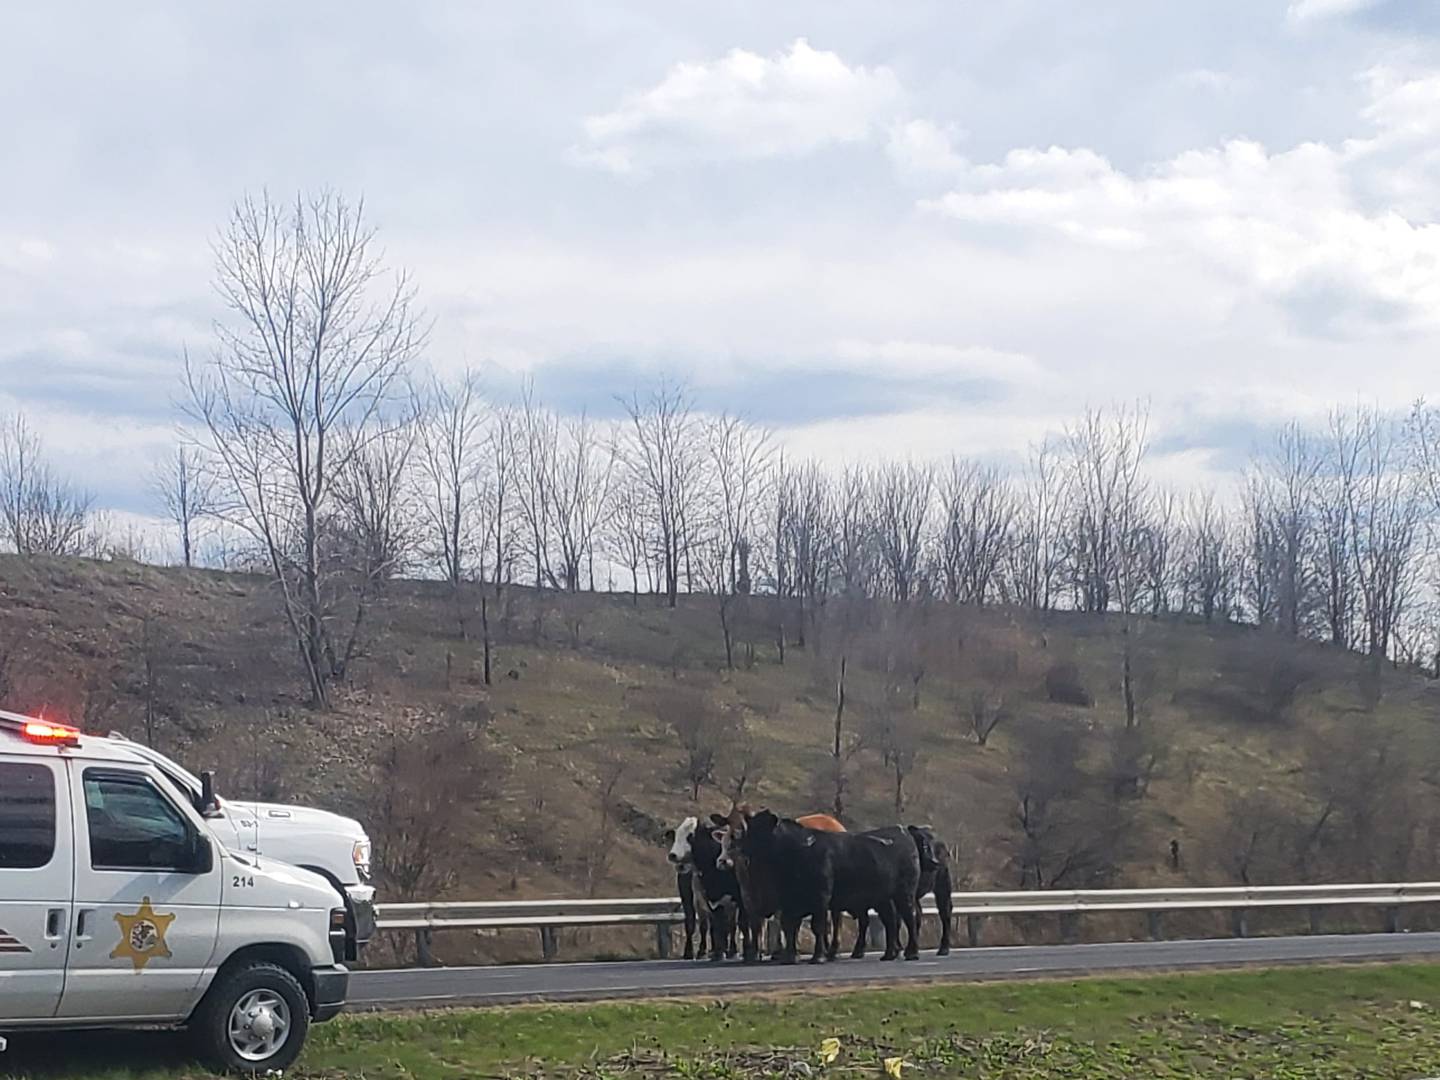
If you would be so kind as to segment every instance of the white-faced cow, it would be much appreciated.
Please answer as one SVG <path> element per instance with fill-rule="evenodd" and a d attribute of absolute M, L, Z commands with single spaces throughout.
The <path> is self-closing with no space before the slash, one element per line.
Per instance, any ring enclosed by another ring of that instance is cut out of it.
<path fill-rule="evenodd" d="M 705 954 L 708 929 L 711 960 L 719 960 L 723 955 L 734 957 L 738 951 L 736 932 L 742 921 L 740 891 L 733 870 L 719 867 L 720 844 L 711 831 L 725 822 L 723 817 L 712 815 L 710 822 L 702 822 L 695 817 L 687 817 L 674 830 L 667 830 L 666 839 L 670 846 L 668 858 L 677 868 L 677 881 L 686 918 L 686 959 Z M 700 931 L 698 953 L 692 949 L 693 937 L 691 930 L 692 912 Z M 687 905 L 687 887 L 691 896 Z"/>
<path fill-rule="evenodd" d="M 668 845 L 668 860 L 675 866 L 677 891 L 681 901 L 685 930 L 684 959 L 692 959 L 697 955 L 696 944 L 698 929 L 698 952 L 702 955 L 706 952 L 710 921 L 709 911 L 704 906 L 703 892 L 697 895 L 693 859 L 690 846 L 690 837 L 698 827 L 698 819 L 689 816 L 675 828 L 666 830 L 663 841 Z"/>

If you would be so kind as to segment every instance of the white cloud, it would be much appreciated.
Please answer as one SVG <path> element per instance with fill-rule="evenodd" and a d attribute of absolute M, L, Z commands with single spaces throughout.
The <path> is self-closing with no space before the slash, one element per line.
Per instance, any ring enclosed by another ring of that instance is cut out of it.
<path fill-rule="evenodd" d="M 828 353 L 828 363 L 861 373 L 882 373 L 890 377 L 916 379 L 978 379 L 1011 384 L 1034 384 L 1046 378 L 1046 372 L 1028 355 L 978 346 L 963 346 L 906 340 L 868 341 L 851 339 L 840 341 Z"/>
<path fill-rule="evenodd" d="M 655 87 L 629 97 L 615 110 L 586 118 L 584 144 L 576 150 L 580 159 L 614 172 L 630 172 L 676 162 L 802 156 L 828 144 L 862 142 L 893 117 L 903 97 L 899 82 L 889 68 L 850 66 L 834 52 L 814 49 L 801 37 L 786 51 L 768 57 L 737 48 L 716 61 L 676 64 Z"/>
<path fill-rule="evenodd" d="M 1167 257 L 1196 257 L 1308 318 L 1351 333 L 1376 325 L 1440 323 L 1440 226 L 1415 212 L 1440 204 L 1440 75 L 1404 79 L 1384 69 L 1366 76 L 1372 100 L 1364 115 L 1376 129 L 1372 135 L 1335 145 L 1310 142 L 1276 153 L 1257 142 L 1237 138 L 1215 147 L 1187 151 L 1149 168 L 1127 173 L 1090 148 L 1016 149 L 997 163 L 968 167 L 953 191 L 922 203 L 925 208 L 964 222 L 1056 233 L 1080 243 L 1127 251 L 1152 251 Z"/>
<path fill-rule="evenodd" d="M 957 133 L 941 128 L 931 121 L 923 119 L 909 119 L 892 127 L 886 149 L 891 160 L 901 173 L 921 177 L 939 174 L 953 174 L 963 171 L 969 164 L 965 158 L 954 150 L 953 144 L 959 137 Z"/>
<path fill-rule="evenodd" d="M 1348 16 L 1375 6 L 1381 0 L 1291 0 L 1287 10 L 1287 17 L 1293 22 L 1301 23 L 1310 21 Z"/>
<path fill-rule="evenodd" d="M 1225 94 L 1237 90 L 1242 84 L 1242 80 L 1232 73 L 1201 67 L 1182 72 L 1175 79 L 1180 85 L 1193 90 L 1201 90 L 1219 94 Z"/>

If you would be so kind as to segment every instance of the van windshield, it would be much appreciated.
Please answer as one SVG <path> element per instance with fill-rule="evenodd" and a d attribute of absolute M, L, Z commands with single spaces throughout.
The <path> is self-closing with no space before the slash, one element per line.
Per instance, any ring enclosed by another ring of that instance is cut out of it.
<path fill-rule="evenodd" d="M 201 780 L 159 752 L 147 747 L 141 747 L 142 754 L 149 758 L 160 770 L 169 782 L 180 791 L 187 801 L 193 801 L 199 797 L 202 789 Z"/>

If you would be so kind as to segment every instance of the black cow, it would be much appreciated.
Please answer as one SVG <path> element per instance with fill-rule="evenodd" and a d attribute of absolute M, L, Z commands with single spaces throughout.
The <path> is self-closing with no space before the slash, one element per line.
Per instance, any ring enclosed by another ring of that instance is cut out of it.
<path fill-rule="evenodd" d="M 921 903 L 926 895 L 934 893 L 942 933 L 936 955 L 949 955 L 953 917 L 953 887 L 947 845 L 935 838 L 930 826 L 908 826 L 907 830 L 914 841 L 920 863 L 920 873 L 915 900 L 917 927 L 919 922 Z M 858 922 L 857 941 L 851 954 L 852 958 L 860 959 L 865 955 L 869 922 L 869 911 L 855 914 Z"/>
<path fill-rule="evenodd" d="M 907 959 L 919 957 L 914 899 L 920 876 L 918 849 L 911 835 L 899 826 L 859 833 L 830 833 L 811 830 L 766 810 L 752 816 L 741 842 L 743 854 L 764 866 L 778 885 L 782 932 L 785 939 L 779 959 L 787 963 L 795 962 L 799 926 L 808 916 L 815 940 L 812 964 L 833 955 L 835 946 L 826 925 L 842 912 L 878 911 L 886 929 L 886 961 L 899 957 L 899 923 L 903 921 L 909 938 L 904 953 Z"/>

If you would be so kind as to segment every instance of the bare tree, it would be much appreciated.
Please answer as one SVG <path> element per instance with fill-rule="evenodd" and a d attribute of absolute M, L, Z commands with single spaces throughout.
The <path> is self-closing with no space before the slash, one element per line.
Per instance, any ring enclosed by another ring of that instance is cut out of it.
<path fill-rule="evenodd" d="M 492 576 L 496 598 L 500 597 L 503 584 L 508 581 L 515 549 L 515 515 L 513 509 L 512 490 L 516 485 L 516 475 L 519 470 L 519 440 L 515 413 L 510 408 L 500 408 L 492 411 L 486 445 L 490 468 L 482 486 L 481 499 L 489 529 L 486 546 L 493 553 Z"/>
<path fill-rule="evenodd" d="M 391 895 L 406 901 L 442 894 L 453 883 L 472 833 L 468 815 L 460 810 L 493 797 L 499 764 L 482 743 L 482 734 L 453 720 L 411 731 L 392 729 L 375 758 L 366 819 L 375 838 L 375 871 L 379 883 Z M 416 931 L 416 946 L 419 962 L 430 964 L 428 932 Z"/>
<path fill-rule="evenodd" d="M 745 594 L 752 590 L 752 577 L 749 558 L 759 526 L 758 514 L 770 479 L 770 433 L 730 414 L 723 414 L 706 424 L 706 444 L 718 500 L 716 530 L 720 538 L 719 553 L 724 565 L 724 587 L 727 592 Z"/>
<path fill-rule="evenodd" d="M 336 515 L 327 536 L 327 561 L 347 585 L 333 611 L 350 610 L 348 629 L 343 639 L 326 633 L 327 666 L 336 678 L 343 678 L 357 653 L 368 605 L 389 580 L 403 573 L 412 562 L 418 538 L 413 526 L 416 516 L 409 480 L 410 462 L 415 443 L 414 418 L 403 418 L 376 433 L 348 430 L 338 433 L 344 464 L 334 478 Z"/>
<path fill-rule="evenodd" d="M 979 746 L 986 746 L 989 739 L 996 729 L 1011 718 L 1011 711 L 1004 696 L 986 688 L 978 687 L 971 691 L 964 712 L 976 741 Z"/>
<path fill-rule="evenodd" d="M 1229 618 L 1234 607 L 1239 578 L 1233 531 L 1222 509 L 1218 506 L 1213 491 L 1206 490 L 1191 494 L 1182 513 L 1184 544 L 1182 576 L 1185 608 L 1201 615 L 1207 621 Z"/>
<path fill-rule="evenodd" d="M 1149 489 L 1140 469 L 1148 447 L 1148 412 L 1141 406 L 1089 410 L 1078 424 L 1066 430 L 1066 439 L 1071 477 L 1068 487 L 1071 506 L 1071 564 L 1079 607 L 1087 611 L 1104 612 L 1117 597 L 1128 602 L 1138 591 L 1135 586 L 1139 568 L 1135 558 L 1134 534 L 1140 527 Z"/>
<path fill-rule="evenodd" d="M 44 457 L 43 445 L 38 435 L 29 426 L 23 414 L 18 413 L 8 418 L 0 417 L 0 524 L 17 555 L 79 556 L 97 548 L 91 519 L 92 497 L 55 476 Z"/>
<path fill-rule="evenodd" d="M 1342 486 L 1348 500 L 1355 582 L 1359 590 L 1367 653 L 1378 662 L 1389 655 L 1394 636 L 1415 589 L 1421 510 L 1421 485 L 1407 459 L 1400 426 L 1372 410 L 1360 409 L 1352 419 L 1356 450 L 1341 457 Z"/>
<path fill-rule="evenodd" d="M 703 693 L 681 686 L 675 686 L 652 691 L 648 698 L 648 706 L 651 712 L 675 734 L 683 755 L 682 775 L 692 801 L 698 799 L 701 786 L 715 782 L 717 769 L 723 754 L 739 731 L 740 725 L 734 713 L 712 702 Z"/>
<path fill-rule="evenodd" d="M 624 460 L 632 481 L 645 496 L 659 549 L 665 596 L 670 607 L 676 607 L 685 561 L 689 558 L 702 479 L 703 459 L 690 396 L 685 388 L 664 381 L 644 400 L 636 393 L 623 403 L 630 417 L 629 436 L 624 445 Z"/>
<path fill-rule="evenodd" d="M 867 717 L 866 727 L 861 736 L 866 745 L 874 748 L 880 755 L 882 762 L 891 773 L 893 805 L 897 819 L 904 814 L 906 804 L 905 783 L 919 761 L 920 751 L 920 732 L 916 711 L 904 700 L 899 686 L 893 683 L 886 688 L 880 705 Z"/>
<path fill-rule="evenodd" d="M 518 477 L 516 492 L 519 513 L 525 525 L 525 540 L 533 567 L 535 588 L 541 589 L 551 580 L 550 555 L 550 530 L 554 516 L 550 504 L 555 495 L 552 485 L 556 470 L 555 461 L 559 442 L 558 419 L 536 401 L 532 384 L 526 383 L 516 424 Z"/>
<path fill-rule="evenodd" d="M 1049 610 L 1054 604 L 1064 563 L 1063 514 L 1068 498 L 1067 486 L 1068 476 L 1056 446 L 1047 440 L 1032 449 L 1015 519 L 1013 542 L 1010 546 L 1008 585 L 1009 595 L 1018 603 L 1037 610 Z"/>
<path fill-rule="evenodd" d="M 594 558 L 599 530 L 611 508 L 612 483 L 616 456 L 613 442 L 601 436 L 592 422 L 583 414 L 558 424 L 557 441 L 549 460 L 552 471 L 546 485 L 550 492 L 546 507 L 551 516 L 550 534 L 554 536 L 560 560 L 558 571 L 547 567 L 547 576 L 554 586 L 572 592 L 579 591 L 587 576 L 589 588 L 594 589 Z"/>
<path fill-rule="evenodd" d="M 835 498 L 836 535 L 834 556 L 841 590 L 845 596 L 876 596 L 879 592 L 879 556 L 875 524 L 877 511 L 869 472 L 861 467 L 849 466 L 843 472 Z"/>
<path fill-rule="evenodd" d="M 608 547 L 629 572 L 631 580 L 632 604 L 637 605 L 641 588 L 640 575 L 643 566 L 649 574 L 651 542 L 643 493 L 630 476 L 620 478 L 616 486 L 613 503 L 614 511 L 609 520 Z M 654 588 L 651 580 L 649 587 Z"/>
<path fill-rule="evenodd" d="M 931 512 L 934 475 L 931 466 L 915 463 L 889 463 L 879 467 L 870 477 L 875 518 L 875 536 L 881 564 L 884 568 L 891 597 L 904 604 L 918 594 L 928 533 L 927 528 Z"/>
<path fill-rule="evenodd" d="M 314 706 L 328 708 L 332 678 L 330 630 L 333 576 L 324 558 L 324 530 L 335 509 L 335 482 L 371 439 L 391 426 L 387 410 L 426 337 L 409 280 L 402 272 L 387 283 L 362 206 L 329 192 L 283 205 L 264 195 L 239 201 L 215 245 L 216 284 L 231 318 L 216 325 L 218 343 L 210 363 L 185 362 L 189 412 L 204 430 L 204 447 L 219 481 L 217 515 L 260 545 L 279 590 Z"/>
<path fill-rule="evenodd" d="M 1250 530 L 1251 567 L 1250 576 L 1251 607 L 1258 623 L 1275 625 L 1291 636 L 1299 636 L 1311 626 L 1317 607 L 1314 512 L 1317 482 L 1323 460 L 1311 435 L 1293 422 L 1279 433 L 1269 451 L 1253 460 L 1247 490 L 1247 517 Z"/>
<path fill-rule="evenodd" d="M 418 431 L 417 475 L 423 489 L 418 504 L 426 525 L 426 551 L 451 587 L 457 587 L 472 574 L 472 562 L 483 546 L 483 525 L 476 519 L 480 501 L 473 496 L 483 479 L 485 403 L 481 395 L 478 376 L 468 369 L 452 383 L 433 378 L 422 403 Z"/>
<path fill-rule="evenodd" d="M 1083 750 L 1081 733 L 1074 724 L 1048 720 L 1016 724 L 1015 736 L 1020 748 L 1013 777 L 1015 801 L 1012 862 L 1021 888 L 1096 887 L 1112 879 L 1120 859 L 1125 822 L 1112 801 L 1098 798 L 1081 765 Z"/>
<path fill-rule="evenodd" d="M 815 623 L 821 601 L 829 591 L 835 555 L 836 508 L 831 486 L 817 463 L 809 462 L 797 467 L 782 466 L 776 485 L 776 564 L 786 569 L 787 588 L 780 595 L 796 598 L 802 606 L 797 628 L 800 644 L 804 645 L 806 625 Z"/>
<path fill-rule="evenodd" d="M 153 480 L 153 487 L 169 519 L 176 527 L 180 537 L 183 565 L 188 568 L 194 566 L 194 542 L 198 524 L 212 511 L 215 501 L 215 478 L 203 468 L 200 453 L 183 443 L 158 463 Z"/>
<path fill-rule="evenodd" d="M 945 597 L 953 602 L 982 605 L 996 593 L 1003 564 L 1011 546 L 1015 507 L 1010 491 L 996 469 L 953 457 L 940 483 L 941 521 L 938 556 Z"/>

